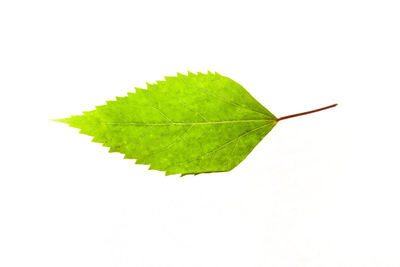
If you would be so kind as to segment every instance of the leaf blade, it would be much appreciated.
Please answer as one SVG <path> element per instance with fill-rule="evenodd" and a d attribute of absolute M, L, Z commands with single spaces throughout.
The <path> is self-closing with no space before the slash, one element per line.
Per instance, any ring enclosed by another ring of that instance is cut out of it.
<path fill-rule="evenodd" d="M 125 97 L 120 97 L 84 114 L 56 121 L 66 123 L 72 127 L 79 128 L 81 133 L 93 136 L 93 141 L 101 143 L 105 146 L 110 147 L 110 152 L 119 152 L 125 154 L 125 158 L 136 159 L 136 163 L 150 165 L 149 169 L 165 171 L 166 175 L 177 174 L 194 174 L 212 172 L 228 171 L 237 166 L 272 129 L 276 124 L 276 117 L 249 94 L 241 85 L 226 77 L 208 72 L 208 74 L 179 74 L 175 77 L 166 77 L 165 81 L 159 81 L 155 84 L 147 84 L 147 90 L 137 88 L 135 93 L 130 93 Z"/>

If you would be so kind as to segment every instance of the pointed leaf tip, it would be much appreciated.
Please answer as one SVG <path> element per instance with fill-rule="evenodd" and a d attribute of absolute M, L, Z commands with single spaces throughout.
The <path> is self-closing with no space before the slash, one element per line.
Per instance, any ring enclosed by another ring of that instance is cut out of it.
<path fill-rule="evenodd" d="M 63 123 L 67 123 L 68 125 L 68 118 L 63 118 L 61 119 L 49 119 L 50 121 Z"/>

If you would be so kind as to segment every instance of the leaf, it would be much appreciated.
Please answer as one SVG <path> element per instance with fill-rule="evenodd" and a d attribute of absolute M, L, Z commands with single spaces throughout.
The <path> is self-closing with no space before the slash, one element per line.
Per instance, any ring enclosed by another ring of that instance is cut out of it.
<path fill-rule="evenodd" d="M 125 97 L 117 97 L 116 101 L 108 101 L 106 105 L 96 107 L 93 111 L 86 112 L 82 115 L 56 120 L 82 130 L 79 132 L 94 137 L 92 142 L 98 142 L 110 148 L 109 152 L 119 152 L 125 154 L 126 159 L 136 159 L 136 164 L 145 164 L 150 165 L 150 169 L 165 171 L 166 175 L 177 174 L 193 174 L 230 171 L 237 166 L 272 129 L 277 124 L 277 118 L 248 93 L 241 85 L 232 80 L 217 73 L 208 72 L 208 75 L 203 73 L 183 75 L 178 73 L 177 77 L 166 77 L 164 81 L 159 81 L 155 84 L 147 84 L 147 90 L 136 88 L 136 93 L 130 93 Z"/>

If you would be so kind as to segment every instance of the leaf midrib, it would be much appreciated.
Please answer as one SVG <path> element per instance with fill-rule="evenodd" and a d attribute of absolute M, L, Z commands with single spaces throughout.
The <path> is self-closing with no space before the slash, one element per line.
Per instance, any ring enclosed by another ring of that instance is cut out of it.
<path fill-rule="evenodd" d="M 152 126 L 170 126 L 174 125 L 181 126 L 186 126 L 205 125 L 226 124 L 242 123 L 257 122 L 271 122 L 276 121 L 271 119 L 269 120 L 264 119 L 262 120 L 240 120 L 224 121 L 220 121 L 198 122 L 176 122 L 160 123 L 156 123 L 134 122 L 108 122 L 86 123 L 81 123 L 84 124 L 92 124 L 117 125 L 121 125 Z"/>

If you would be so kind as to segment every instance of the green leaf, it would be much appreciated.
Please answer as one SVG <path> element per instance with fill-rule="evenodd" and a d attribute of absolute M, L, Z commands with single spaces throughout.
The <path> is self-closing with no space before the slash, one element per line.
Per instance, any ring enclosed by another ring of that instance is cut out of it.
<path fill-rule="evenodd" d="M 272 129 L 277 124 L 277 118 L 248 93 L 242 86 L 229 78 L 210 72 L 206 75 L 201 73 L 184 75 L 178 73 L 177 77 L 166 77 L 164 81 L 159 81 L 155 84 L 147 84 L 147 90 L 136 88 L 136 93 L 130 93 L 125 97 L 117 97 L 116 101 L 108 101 L 106 105 L 96 107 L 93 111 L 85 112 L 81 115 L 64 119 L 56 120 L 82 130 L 79 132 L 94 137 L 93 142 L 101 143 L 105 146 L 110 147 L 110 152 L 119 152 L 125 154 L 126 159 L 136 159 L 136 164 L 145 164 L 150 165 L 150 169 L 165 171 L 166 175 L 177 174 L 193 174 L 230 171 L 237 166 Z"/>

